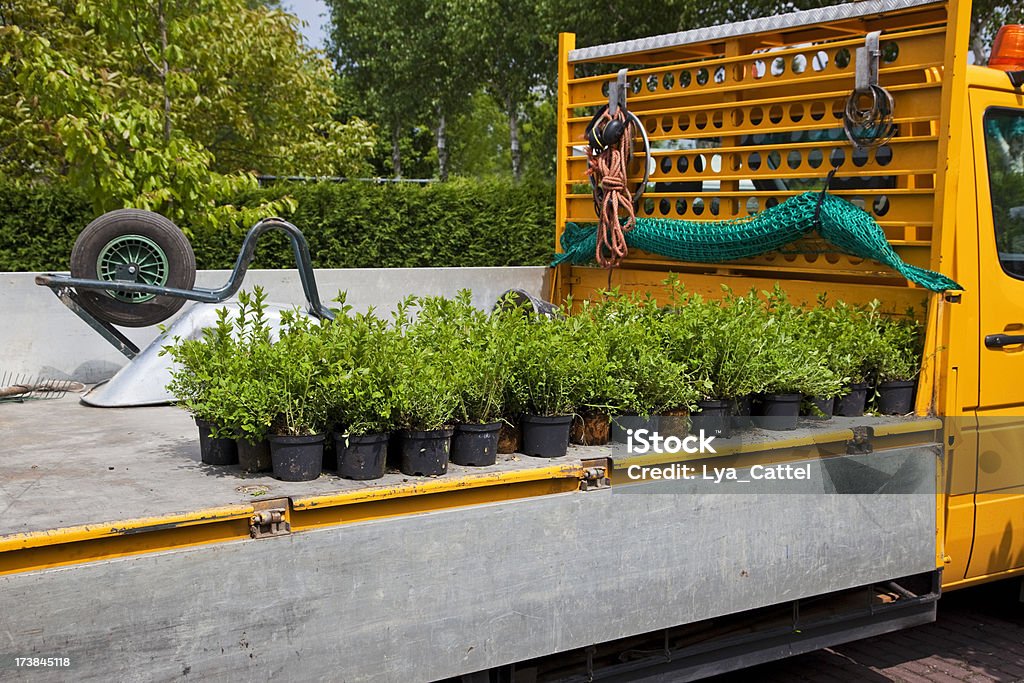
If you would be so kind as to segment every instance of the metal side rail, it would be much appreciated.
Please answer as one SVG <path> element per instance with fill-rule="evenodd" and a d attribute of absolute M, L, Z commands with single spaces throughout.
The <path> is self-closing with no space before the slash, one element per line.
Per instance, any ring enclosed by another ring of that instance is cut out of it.
<path fill-rule="evenodd" d="M 610 681 L 657 683 L 693 681 L 935 621 L 940 594 L 941 570 L 930 572 L 825 595 L 790 602 L 715 619 L 686 624 L 625 639 L 597 644 L 569 652 L 449 679 L 463 683 L 491 680 L 512 681 L 519 677 L 563 683 Z"/>

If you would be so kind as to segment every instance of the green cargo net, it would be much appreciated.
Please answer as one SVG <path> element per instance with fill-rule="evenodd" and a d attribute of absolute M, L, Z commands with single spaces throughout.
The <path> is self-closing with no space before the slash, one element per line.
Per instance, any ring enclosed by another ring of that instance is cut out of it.
<path fill-rule="evenodd" d="M 628 247 L 684 261 L 714 263 L 750 257 L 778 250 L 816 229 L 822 238 L 843 252 L 885 264 L 916 284 L 935 292 L 962 289 L 958 284 L 944 275 L 905 263 L 889 244 L 882 229 L 868 213 L 847 201 L 828 193 L 806 192 L 753 216 L 730 220 L 707 222 L 645 217 L 638 217 L 634 228 L 625 234 Z M 564 253 L 557 254 L 552 265 L 567 262 L 580 265 L 595 261 L 597 238 L 596 225 L 568 223 L 560 240 Z"/>

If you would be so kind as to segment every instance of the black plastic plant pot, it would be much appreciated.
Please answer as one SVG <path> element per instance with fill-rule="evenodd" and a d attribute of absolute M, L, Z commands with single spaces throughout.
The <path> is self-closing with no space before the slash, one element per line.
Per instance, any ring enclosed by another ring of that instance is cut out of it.
<path fill-rule="evenodd" d="M 467 466 L 486 466 L 495 464 L 498 448 L 498 443 L 502 425 L 502 420 L 489 423 L 481 424 L 460 424 L 455 427 L 451 445 L 450 461 L 455 464 Z"/>
<path fill-rule="evenodd" d="M 569 415 L 561 416 L 551 416 L 523 415 L 521 419 L 522 441 L 522 452 L 528 455 L 538 457 L 555 458 L 565 456 L 568 448 L 569 435 L 573 416 Z"/>
<path fill-rule="evenodd" d="M 912 411 L 915 381 L 892 381 L 880 383 L 877 387 L 878 397 L 878 408 L 880 413 L 888 415 L 906 415 Z"/>
<path fill-rule="evenodd" d="M 761 411 L 761 415 L 754 418 L 755 423 L 760 427 L 767 430 L 782 431 L 795 430 L 798 424 L 801 403 L 803 398 L 802 394 L 797 393 L 791 394 L 769 394 L 764 395 Z"/>
<path fill-rule="evenodd" d="M 850 390 L 847 394 L 840 396 L 835 399 L 835 404 L 834 415 L 849 417 L 858 417 L 863 416 L 866 404 L 868 387 L 866 383 L 859 383 L 850 386 Z"/>
<path fill-rule="evenodd" d="M 732 424 L 737 429 L 742 429 L 749 428 L 752 424 L 753 402 L 753 397 L 750 393 L 741 397 L 734 399 L 731 403 Z"/>
<path fill-rule="evenodd" d="M 697 402 L 697 410 L 691 416 L 691 432 L 698 435 L 703 431 L 706 436 L 714 436 L 718 438 L 731 438 L 731 402 L 724 400 L 703 400 Z"/>
<path fill-rule="evenodd" d="M 426 431 L 401 431 L 401 454 L 399 468 L 403 474 L 413 476 L 433 476 L 444 475 L 447 471 L 453 430 L 448 429 Z"/>
<path fill-rule="evenodd" d="M 269 437 L 273 474 L 275 478 L 285 481 L 308 481 L 317 479 L 321 473 L 326 434 L 307 436 L 272 435 Z"/>
<path fill-rule="evenodd" d="M 243 471 L 249 473 L 265 472 L 272 470 L 272 465 L 269 442 L 265 439 L 254 444 L 243 437 L 237 440 L 238 461 Z"/>
<path fill-rule="evenodd" d="M 356 480 L 369 480 L 381 478 L 385 472 L 390 434 L 386 433 L 378 433 L 362 435 L 350 435 L 334 432 L 333 437 L 337 459 L 337 472 L 340 477 Z"/>
<path fill-rule="evenodd" d="M 214 438 L 211 433 L 213 426 L 211 422 L 197 418 L 195 419 L 199 432 L 201 461 L 205 464 L 214 465 L 233 465 L 239 462 L 237 446 L 235 440 L 228 438 Z"/>
<path fill-rule="evenodd" d="M 652 415 L 647 417 L 635 415 L 620 415 L 611 417 L 611 425 L 610 438 L 613 443 L 626 444 L 630 435 L 638 430 L 644 429 L 650 433 L 659 431 L 660 425 L 660 420 L 658 415 Z"/>
<path fill-rule="evenodd" d="M 835 398 L 813 397 L 805 401 L 806 411 L 806 416 L 811 419 L 824 421 L 833 418 L 835 403 Z"/>

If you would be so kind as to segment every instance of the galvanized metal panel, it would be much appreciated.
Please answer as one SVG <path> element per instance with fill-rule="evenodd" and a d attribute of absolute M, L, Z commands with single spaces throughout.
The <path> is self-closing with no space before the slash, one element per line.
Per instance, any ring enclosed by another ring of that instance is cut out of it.
<path fill-rule="evenodd" d="M 805 493 L 755 494 L 706 492 L 642 495 L 638 484 L 629 495 L 605 489 L 382 520 L 258 541 L 236 542 L 60 569 L 0 577 L 0 652 L 13 656 L 68 656 L 72 670 L 33 670 L 32 680 L 140 679 L 263 680 L 285 676 L 290 680 L 404 681 L 437 679 L 678 624 L 934 569 L 935 506 L 933 493 L 847 494 L 815 493 L 855 472 L 887 473 L 898 491 L 934 491 L 937 446 L 900 449 L 829 461 L 824 477 L 820 460 L 809 461 L 815 474 Z M 19 673 L 9 661 L 0 662 L 0 678 Z"/>
<path fill-rule="evenodd" d="M 823 24 L 930 5 L 940 6 L 945 3 L 932 0 L 865 0 L 857 2 L 849 2 L 839 5 L 750 20 L 638 39 L 576 49 L 569 52 L 569 63 L 589 61 L 650 51 L 664 50 L 696 43 L 704 43 L 767 32 L 786 30 Z"/>

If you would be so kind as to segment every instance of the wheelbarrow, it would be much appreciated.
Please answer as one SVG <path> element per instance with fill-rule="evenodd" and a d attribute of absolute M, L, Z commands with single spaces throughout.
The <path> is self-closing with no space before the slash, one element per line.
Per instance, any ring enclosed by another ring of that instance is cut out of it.
<path fill-rule="evenodd" d="M 259 238 L 268 231 L 279 230 L 289 237 L 306 302 L 306 312 L 315 318 L 332 319 L 335 314 L 320 301 L 307 241 L 298 227 L 278 217 L 259 220 L 248 232 L 226 284 L 216 289 L 195 287 L 196 265 L 193 249 L 184 233 L 170 220 L 153 212 L 122 208 L 105 214 L 91 222 L 78 237 L 71 253 L 70 275 L 42 274 L 36 277 L 36 284 L 48 287 L 65 305 L 131 361 L 111 379 L 87 393 L 82 400 L 92 405 L 108 407 L 163 404 L 174 400 L 165 388 L 170 376 L 170 360 L 158 352 L 175 338 L 196 338 L 216 321 L 216 307 L 237 293 L 251 264 Z M 143 351 L 114 326 L 143 327 L 159 324 L 177 313 L 188 300 L 209 306 L 192 306 Z M 270 306 L 267 313 L 272 323 L 277 321 L 285 306 Z"/>

